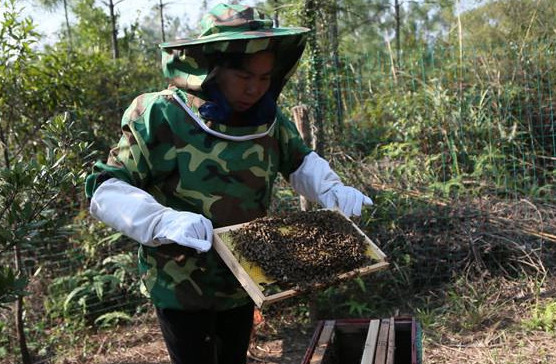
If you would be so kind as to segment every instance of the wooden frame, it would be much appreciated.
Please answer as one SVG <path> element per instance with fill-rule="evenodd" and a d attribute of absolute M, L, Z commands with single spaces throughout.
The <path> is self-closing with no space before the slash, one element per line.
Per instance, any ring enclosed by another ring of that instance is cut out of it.
<path fill-rule="evenodd" d="M 335 362 L 347 364 L 393 364 L 397 363 L 418 364 L 422 363 L 421 353 L 419 349 L 420 345 L 421 335 L 417 333 L 418 324 L 415 318 L 407 316 L 398 316 L 379 319 L 342 319 L 319 321 L 316 328 L 309 346 L 305 354 L 302 364 L 326 364 L 331 362 L 327 358 L 331 356 L 335 357 Z"/>
<path fill-rule="evenodd" d="M 285 290 L 277 293 L 265 294 L 264 289 L 264 282 L 270 282 L 258 266 L 237 255 L 233 248 L 233 244 L 225 238 L 226 233 L 234 230 L 239 229 L 249 223 L 245 223 L 214 229 L 213 247 L 218 253 L 223 260 L 258 307 L 298 295 L 301 291 L 294 289 Z M 338 280 L 346 280 L 354 277 L 368 274 L 380 270 L 384 269 L 389 265 L 386 261 L 386 256 L 365 234 L 361 229 L 348 219 L 355 230 L 360 234 L 365 237 L 365 241 L 368 245 L 368 254 L 376 263 L 363 267 L 338 275 Z M 255 271 L 260 274 L 254 274 Z"/>
<path fill-rule="evenodd" d="M 335 321 L 331 320 L 325 321 L 320 335 L 317 342 L 312 356 L 308 364 L 320 364 L 323 360 L 327 350 L 329 346 L 333 343 L 334 339 Z"/>

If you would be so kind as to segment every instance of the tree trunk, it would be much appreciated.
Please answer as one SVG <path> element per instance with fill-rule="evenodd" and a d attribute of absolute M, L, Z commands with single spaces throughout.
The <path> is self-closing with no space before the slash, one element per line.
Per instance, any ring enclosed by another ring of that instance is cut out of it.
<path fill-rule="evenodd" d="M 307 145 L 314 149 L 317 143 L 316 137 L 313 134 L 311 118 L 309 109 L 307 105 L 299 105 L 292 108 L 292 112 L 295 124 L 302 138 Z M 316 322 L 319 317 L 317 299 L 317 293 L 313 293 L 309 295 L 308 303 L 309 309 L 309 315 L 311 322 Z M 300 196 L 300 209 L 303 211 L 308 211 L 313 210 L 314 204 L 307 200 L 304 196 Z"/>
<path fill-rule="evenodd" d="M 32 364 L 31 358 L 27 344 L 24 328 L 23 307 L 23 297 L 19 296 L 18 297 L 15 303 L 14 317 L 15 321 L 15 327 L 21 355 L 22 364 Z M 9 170 L 11 168 L 10 157 L 7 138 L 4 128 L 0 122 L 0 142 L 3 147 L 4 168 Z M 19 274 L 21 271 L 21 255 L 19 247 L 16 242 L 14 246 L 14 258 L 15 272 Z M 10 128 L 6 127 L 8 133 L 10 132 Z"/>
<path fill-rule="evenodd" d="M 396 62 L 397 67 L 399 68 L 401 63 L 401 33 L 400 35 L 401 24 L 400 7 L 399 0 L 395 0 L 395 20 L 396 24 L 395 25 L 396 29 L 395 30 L 396 52 L 397 57 Z"/>
<path fill-rule="evenodd" d="M 7 147 L 3 147 L 5 148 L 2 148 L 2 152 L 4 161 L 4 168 L 9 169 L 10 167 L 10 160 L 9 151 Z M 9 132 L 9 128 L 6 129 L 8 130 L 4 134 L 4 129 L 1 123 L 0 122 L 0 142 L 2 146 L 7 146 L 7 137 L 6 133 L 10 133 Z M 1 118 L 0 121 L 1 122 Z"/>
<path fill-rule="evenodd" d="M 328 7 L 329 11 L 329 28 L 330 42 L 334 67 L 336 71 L 333 76 L 334 80 L 334 95 L 336 103 L 336 122 L 338 130 L 340 134 L 343 132 L 343 105 L 341 85 L 341 76 L 342 72 L 340 72 L 341 66 L 339 51 L 339 38 L 337 14 L 338 9 L 336 1 L 333 1 L 331 5 Z"/>
<path fill-rule="evenodd" d="M 15 303 L 15 326 L 21 354 L 22 364 L 32 364 L 31 358 L 27 344 L 26 337 L 24 329 L 23 308 L 23 297 L 19 296 L 18 297 Z M 15 271 L 19 273 L 21 272 L 21 259 L 19 247 L 16 243 L 14 248 L 15 266 Z"/>
<path fill-rule="evenodd" d="M 298 105 L 292 108 L 293 118 L 296 126 L 304 142 L 313 149 L 315 149 L 315 139 L 312 132 L 311 128 L 312 124 L 310 116 L 309 109 L 306 105 Z M 314 205 L 310 202 L 304 196 L 300 196 L 300 207 L 302 211 L 310 211 Z"/>
<path fill-rule="evenodd" d="M 163 9 L 166 4 L 163 4 L 162 0 L 159 0 L 160 13 L 161 31 L 162 38 L 162 42 L 165 42 L 165 31 L 164 20 L 164 16 Z"/>
<path fill-rule="evenodd" d="M 65 19 L 67 31 L 68 41 L 69 47 L 68 47 L 71 52 L 72 48 L 72 35 L 70 26 L 69 21 L 69 17 L 67 0 L 64 0 L 63 3 L 64 7 Z"/>
<path fill-rule="evenodd" d="M 313 100 L 312 107 L 314 111 L 315 121 L 316 152 L 323 157 L 324 153 L 324 123 L 323 118 L 324 112 L 322 71 L 323 67 L 322 55 L 317 37 L 317 0 L 306 0 L 304 12 L 305 22 L 312 31 L 308 35 L 308 50 L 310 57 L 310 61 L 311 65 L 308 76 L 308 91 Z"/>
<path fill-rule="evenodd" d="M 311 108 L 314 110 L 315 121 L 314 126 L 314 133 L 313 137 L 317 139 L 312 142 L 316 146 L 315 151 L 322 156 L 324 151 L 323 142 L 323 116 L 322 108 L 323 104 L 322 99 L 322 59 L 319 45 L 317 39 L 317 10 L 316 2 L 319 0 L 306 0 L 304 10 L 305 24 L 312 30 L 309 34 L 308 39 L 308 49 L 311 66 L 308 73 L 307 82 L 307 90 L 312 100 Z M 310 295 L 308 301 L 309 315 L 311 322 L 315 322 L 319 319 L 318 302 L 316 293 Z"/>
<path fill-rule="evenodd" d="M 113 59 L 118 59 L 119 57 L 119 53 L 117 41 L 117 31 L 116 16 L 114 10 L 115 5 L 114 4 L 113 0 L 109 0 L 109 6 L 110 16 L 112 28 L 112 53 Z"/>

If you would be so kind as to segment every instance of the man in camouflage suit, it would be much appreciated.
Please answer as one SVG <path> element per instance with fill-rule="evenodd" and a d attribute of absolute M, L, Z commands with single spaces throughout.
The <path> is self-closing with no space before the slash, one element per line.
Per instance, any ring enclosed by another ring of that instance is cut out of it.
<path fill-rule="evenodd" d="M 279 172 L 289 180 L 294 190 L 327 208 L 337 208 L 347 215 L 359 215 L 363 205 L 373 204 L 370 199 L 352 187 L 344 186 L 325 160 L 304 145 L 295 127 L 277 108 L 276 101 L 284 85 L 294 70 L 305 46 L 308 28 L 274 28 L 270 19 L 246 6 L 220 4 L 211 10 L 201 21 L 203 32 L 198 38 L 161 43 L 164 73 L 171 85 L 164 91 L 139 95 L 125 112 L 122 119 L 122 136 L 116 148 L 111 151 L 106 163 L 97 162 L 86 183 L 86 193 L 91 198 L 90 213 L 101 221 L 139 242 L 139 265 L 144 291 L 153 301 L 171 358 L 174 363 L 245 363 L 253 314 L 253 302 L 211 246 L 213 228 L 246 222 L 265 215 L 270 203 L 274 180 Z"/>

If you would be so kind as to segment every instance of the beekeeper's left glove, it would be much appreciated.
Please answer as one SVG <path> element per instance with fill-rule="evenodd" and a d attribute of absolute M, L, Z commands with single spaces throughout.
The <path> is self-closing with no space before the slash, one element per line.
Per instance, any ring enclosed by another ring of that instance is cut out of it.
<path fill-rule="evenodd" d="M 289 179 L 292 187 L 296 192 L 304 196 L 309 200 L 313 202 L 318 202 L 322 207 L 333 209 L 338 209 L 347 216 L 360 216 L 362 211 L 363 206 L 373 205 L 371 198 L 365 195 L 358 190 L 352 187 L 344 185 L 337 174 L 331 169 L 328 162 L 322 158 L 315 152 L 312 152 L 307 155 L 299 168 L 291 174 Z"/>
<path fill-rule="evenodd" d="M 153 196 L 143 190 L 115 178 L 111 178 L 101 184 L 93 194 L 90 205 L 90 211 L 91 215 L 120 232 L 144 245 L 154 247 L 164 244 L 174 243 L 195 249 L 199 252 L 207 252 L 212 246 L 213 227 L 211 221 L 200 214 L 186 211 L 178 211 L 162 205 L 155 200 Z"/>

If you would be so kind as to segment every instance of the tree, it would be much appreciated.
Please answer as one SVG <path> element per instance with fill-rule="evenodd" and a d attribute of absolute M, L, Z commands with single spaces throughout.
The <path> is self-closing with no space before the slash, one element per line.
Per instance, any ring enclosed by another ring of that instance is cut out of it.
<path fill-rule="evenodd" d="M 141 41 L 148 47 L 156 47 L 156 45 L 169 39 L 175 39 L 181 37 L 185 37 L 191 34 L 193 30 L 183 26 L 179 18 L 170 16 L 166 13 L 161 12 L 160 5 L 155 5 L 148 14 L 145 15 L 141 20 L 140 25 Z M 160 29 L 164 23 L 164 31 L 160 30 Z M 169 4 L 162 3 L 163 8 Z"/>
<path fill-rule="evenodd" d="M 0 309 L 5 308 L 8 303 L 15 302 L 14 319 L 22 363 L 29 364 L 33 361 L 27 343 L 24 327 L 24 296 L 30 270 L 23 262 L 23 250 L 34 251 L 38 245 L 43 247 L 63 237 L 67 230 L 63 228 L 67 220 L 53 207 L 61 193 L 76 180 L 76 174 L 65 164 L 74 154 L 82 152 L 85 144 L 75 142 L 71 135 L 69 114 L 48 119 L 44 115 L 45 104 L 38 102 L 34 91 L 50 80 L 48 76 L 34 68 L 41 56 L 32 49 L 38 38 L 30 18 L 20 20 L 20 10 L 16 9 L 15 0 L 2 0 L 7 10 L 3 13 L 0 25 L 0 143 L 3 149 L 0 161 L 0 237 L 0 260 L 3 267 L 0 271 Z M 13 251 L 13 260 L 6 262 L 5 253 Z"/>
<path fill-rule="evenodd" d="M 323 90 L 323 81 L 322 66 L 323 62 L 321 50 L 316 31 L 318 18 L 318 0 L 306 0 L 304 7 L 304 17 L 307 27 L 314 30 L 309 34 L 308 41 L 308 51 L 311 65 L 309 70 L 308 79 L 308 93 L 312 95 L 313 103 L 312 107 L 315 115 L 315 128 L 316 150 L 320 155 L 324 155 L 324 122 L 323 117 L 324 113 Z"/>
<path fill-rule="evenodd" d="M 71 51 L 72 45 L 72 34 L 69 19 L 68 0 L 38 0 L 39 4 L 44 7 L 48 10 L 54 12 L 60 5 L 61 1 L 64 9 L 66 30 L 68 39 L 69 48 Z"/>
<path fill-rule="evenodd" d="M 553 39 L 554 35 L 553 21 L 556 14 L 556 2 L 549 0 L 513 0 L 497 1 L 491 0 L 485 2 L 482 6 L 469 10 L 462 15 L 464 39 L 472 46 L 484 45 L 495 46 L 504 46 L 511 43 L 521 46 L 543 40 Z"/>
<path fill-rule="evenodd" d="M 166 40 L 165 30 L 164 17 L 164 8 L 167 4 L 162 2 L 162 0 L 159 0 L 159 4 L 158 7 L 160 15 L 160 25 L 162 42 L 165 42 Z"/>
<path fill-rule="evenodd" d="M 113 59 L 119 58 L 118 37 L 118 32 L 117 19 L 118 17 L 115 12 L 115 6 L 123 2 L 125 0 L 119 0 L 115 2 L 113 0 L 103 1 L 101 2 L 108 7 L 111 27 L 112 54 Z"/>
<path fill-rule="evenodd" d="M 125 0 L 101 0 L 102 4 L 107 7 L 108 15 L 95 5 L 95 0 L 77 0 L 77 3 L 73 7 L 74 12 L 79 20 L 77 32 L 82 34 L 86 29 L 88 33 L 95 34 L 94 38 L 96 43 L 103 40 L 106 36 L 110 39 L 112 58 L 115 59 L 119 58 L 120 54 L 118 42 L 118 19 L 119 15 L 116 12 L 116 6 Z M 39 1 L 55 2 L 60 0 L 41 0 Z M 84 38 L 81 35 L 81 40 Z"/>
<path fill-rule="evenodd" d="M 73 28 L 74 30 L 73 34 L 75 43 L 74 49 L 87 53 L 110 52 L 111 36 L 111 25 L 109 16 L 99 7 L 95 5 L 95 0 L 79 0 L 73 7 L 73 11 L 77 19 L 77 21 Z"/>
<path fill-rule="evenodd" d="M 339 41 L 340 41 L 339 37 L 338 16 L 339 8 L 336 1 L 331 1 L 326 4 L 326 17 L 328 18 L 329 30 L 328 35 L 330 46 L 333 65 L 334 69 L 339 70 L 333 74 L 334 99 L 336 104 L 336 113 L 337 125 L 340 133 L 342 133 L 343 127 L 343 105 L 341 91 L 340 78 L 341 76 L 338 71 L 342 68 L 340 60 Z"/>
<path fill-rule="evenodd" d="M 19 12 L 15 6 L 15 0 L 8 0 L 4 5 L 7 9 L 3 15 L 0 31 L 1 38 L 0 49 L 0 70 L 3 77 L 0 86 L 0 133 L 0 141 L 3 150 L 2 167 L 3 175 L 1 187 L 6 186 L 7 177 L 17 168 L 12 161 L 13 154 L 17 154 L 19 150 L 14 151 L 10 147 L 18 140 L 17 135 L 12 135 L 12 129 L 16 127 L 15 121 L 10 114 L 10 107 L 6 95 L 18 94 L 17 86 L 14 88 L 17 73 L 26 67 L 27 60 L 34 58 L 30 47 L 36 40 L 37 35 L 30 19 L 19 20 Z M 24 364 L 32 363 L 23 328 L 23 300 L 22 289 L 26 280 L 22 278 L 20 269 L 21 257 L 18 244 L 13 240 L 13 236 L 10 231 L 14 232 L 16 216 L 10 208 L 16 205 L 16 189 L 11 193 L 1 197 L 3 207 L 0 213 L 0 220 L 2 224 L 2 230 L 0 234 L 3 249 L 14 249 L 14 268 L 9 266 L 0 272 L 3 283 L 4 281 L 3 294 L 4 300 L 15 300 L 15 318 L 16 328 L 22 360 Z"/>

